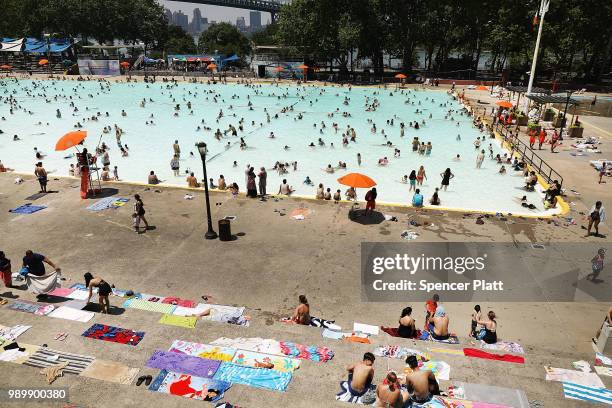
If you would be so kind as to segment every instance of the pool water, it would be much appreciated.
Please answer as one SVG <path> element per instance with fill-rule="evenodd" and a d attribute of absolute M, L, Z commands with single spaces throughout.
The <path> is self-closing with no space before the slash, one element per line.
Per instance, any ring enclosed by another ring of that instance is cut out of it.
<path fill-rule="evenodd" d="M 121 180 L 145 183 L 152 169 L 165 184 L 185 185 L 186 171 L 194 171 L 198 180 L 202 178 L 201 160 L 194 144 L 199 141 L 207 142 L 209 150 L 207 162 L 208 175 L 216 182 L 221 173 L 228 183 L 237 182 L 241 191 L 245 191 L 245 165 L 250 164 L 258 172 L 262 165 L 268 170 L 268 193 L 276 193 L 283 178 L 294 188 L 296 195 L 313 197 L 320 182 L 333 192 L 347 189 L 336 180 L 349 172 L 365 173 L 377 181 L 378 202 L 410 204 L 413 192 L 400 179 L 423 164 L 428 178 L 420 188 L 427 202 L 441 181 L 440 173 L 449 167 L 454 175 L 448 190 L 440 192 L 441 206 L 446 208 L 537 215 L 545 213 L 539 192 L 525 193 L 522 175 L 507 167 L 507 175 L 498 174 L 500 165 L 488 157 L 488 145 L 492 144 L 495 154 L 505 154 L 497 140 L 487 138 L 481 146 L 487 153 L 482 168 L 476 170 L 474 140 L 485 135 L 473 127 L 470 116 L 458 114 L 462 106 L 444 91 L 332 87 L 261 84 L 254 87 L 239 84 L 219 85 L 180 83 L 176 85 L 159 82 L 152 84 L 119 82 L 2 80 L 0 84 L 0 130 L 0 161 L 20 172 L 33 172 L 36 161 L 34 147 L 46 154 L 42 163 L 52 174 L 67 175 L 74 158 L 64 158 L 71 152 L 54 152 L 55 141 L 80 122 L 89 135 L 84 144 L 91 153 L 103 141 L 110 147 L 111 170 L 116 164 Z M 122 157 L 116 142 L 114 129 L 105 135 L 102 128 L 116 125 L 124 130 L 121 142 L 129 147 L 129 157 Z M 174 176 L 170 167 L 175 139 L 181 145 L 180 176 Z M 433 145 L 430 156 L 412 152 L 412 141 L 414 136 Z M 219 141 L 213 136 L 217 129 L 224 131 L 232 124 L 237 129 L 242 117 L 244 129 L 235 137 L 229 132 Z M 357 140 L 343 147 L 342 136 L 349 125 L 355 129 Z M 280 175 L 272 169 L 276 161 L 290 163 L 289 173 Z M 337 166 L 339 161 L 346 162 L 348 168 L 329 174 L 323 170 L 328 165 Z M 517 199 L 525 195 L 538 209 L 529 210 L 522 207 Z M 380 102 L 375 111 L 366 111 L 366 98 Z M 377 160 L 386 156 L 390 164 L 380 167 Z M 426 122 L 416 131 L 408 122 Z M 400 137 L 400 122 L 406 124 L 404 137 Z M 307 175 L 316 186 L 302 183 Z M 244 139 L 247 149 L 240 149 L 240 137 Z M 400 157 L 394 157 L 394 148 L 401 149 Z M 366 190 L 360 189 L 357 195 L 362 199 Z M 444 118 L 452 108 L 452 120 Z M 9 97 L 14 98 L 12 115 Z M 56 118 L 56 109 L 60 110 L 62 118 Z M 359 152 L 362 159 L 361 165 L 356 161 Z M 282 109 L 290 106 L 292 110 L 282 113 Z M 13 135 L 18 135 L 21 141 L 13 141 Z M 269 124 L 264 109 L 271 115 Z M 332 126 L 334 122 L 338 124 L 337 133 Z M 319 137 L 326 143 L 319 147 Z M 297 171 L 291 164 L 297 160 Z M 394 147 L 385 146 L 390 140 Z M 88 119 L 97 115 L 98 121 Z M 221 109 L 224 115 L 217 119 Z"/>

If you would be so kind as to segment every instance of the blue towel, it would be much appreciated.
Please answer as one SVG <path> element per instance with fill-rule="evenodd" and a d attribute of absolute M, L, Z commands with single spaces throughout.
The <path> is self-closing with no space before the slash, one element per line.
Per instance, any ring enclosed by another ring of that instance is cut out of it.
<path fill-rule="evenodd" d="M 26 204 L 19 207 L 9 210 L 9 212 L 19 214 L 31 214 L 46 208 L 46 206 L 39 206 L 28 204 Z"/>
<path fill-rule="evenodd" d="M 285 391 L 292 378 L 292 374 L 288 372 L 284 372 L 262 368 L 256 368 L 223 362 L 213 377 L 216 380 L 246 385 L 257 388 L 262 388 L 280 391 Z"/>

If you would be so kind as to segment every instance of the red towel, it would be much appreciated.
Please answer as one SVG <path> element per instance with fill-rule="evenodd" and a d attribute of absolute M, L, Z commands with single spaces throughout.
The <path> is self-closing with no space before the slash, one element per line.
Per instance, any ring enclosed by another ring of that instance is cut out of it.
<path fill-rule="evenodd" d="M 508 362 L 524 364 L 524 357 L 507 354 L 495 354 L 486 352 L 478 349 L 470 348 L 464 348 L 463 351 L 465 356 L 493 360 Z"/>

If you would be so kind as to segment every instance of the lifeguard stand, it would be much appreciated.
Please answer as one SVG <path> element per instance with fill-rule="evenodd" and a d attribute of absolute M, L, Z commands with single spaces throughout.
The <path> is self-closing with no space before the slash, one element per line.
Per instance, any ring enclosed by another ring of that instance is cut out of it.
<path fill-rule="evenodd" d="M 78 164 L 81 176 L 81 187 L 80 192 L 81 198 L 85 199 L 89 196 L 95 197 L 95 195 L 101 193 L 101 182 L 99 173 L 99 169 L 96 162 L 96 158 L 86 153 L 77 153 L 77 164 Z"/>

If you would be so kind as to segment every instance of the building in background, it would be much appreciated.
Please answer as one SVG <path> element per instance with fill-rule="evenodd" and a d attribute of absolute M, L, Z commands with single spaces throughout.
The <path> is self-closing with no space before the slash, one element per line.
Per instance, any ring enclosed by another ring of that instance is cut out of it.
<path fill-rule="evenodd" d="M 250 31 L 252 32 L 260 30 L 262 28 L 261 19 L 261 13 L 258 11 L 251 11 L 249 14 L 249 21 Z"/>
<path fill-rule="evenodd" d="M 247 27 L 246 22 L 244 17 L 238 17 L 236 20 L 236 27 L 239 31 L 244 32 L 248 31 L 247 30 Z"/>
<path fill-rule="evenodd" d="M 172 22 L 173 24 L 182 28 L 186 31 L 188 31 L 188 27 L 189 25 L 188 20 L 188 16 L 185 14 L 180 10 L 179 11 L 172 13 L 173 19 L 172 17 Z"/>

